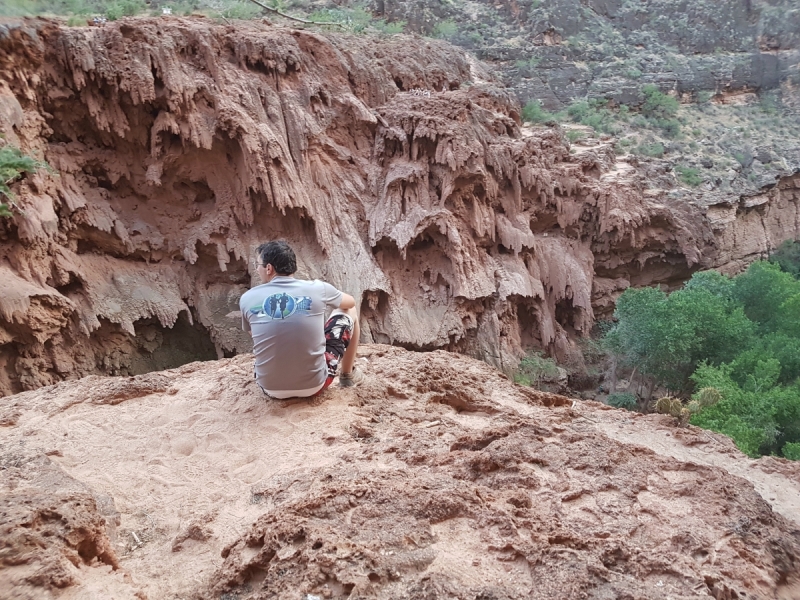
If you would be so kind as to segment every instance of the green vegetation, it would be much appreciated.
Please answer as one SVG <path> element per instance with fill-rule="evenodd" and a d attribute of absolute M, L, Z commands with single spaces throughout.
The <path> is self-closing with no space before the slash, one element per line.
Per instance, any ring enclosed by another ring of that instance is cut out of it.
<path fill-rule="evenodd" d="M 13 216 L 11 209 L 14 204 L 14 196 L 9 187 L 22 174 L 28 172 L 34 172 L 41 168 L 46 167 L 46 164 L 23 154 L 16 148 L 7 145 L 0 148 L 0 197 L 5 196 L 7 202 L 0 202 L 0 217 L 9 217 Z"/>
<path fill-rule="evenodd" d="M 541 61 L 541 58 L 537 57 L 534 57 L 527 60 L 519 60 L 515 62 L 515 66 L 519 69 L 526 69 L 531 70 L 536 68 Z"/>
<path fill-rule="evenodd" d="M 665 149 L 662 143 L 658 142 L 651 143 L 643 143 L 633 149 L 633 153 L 642 156 L 657 158 L 663 157 Z"/>
<path fill-rule="evenodd" d="M 680 124 L 675 118 L 678 112 L 680 106 L 678 101 L 674 98 L 663 93 L 653 84 L 643 86 L 641 92 L 644 97 L 644 101 L 641 106 L 641 114 L 654 126 L 660 128 L 667 137 L 672 138 L 677 137 L 681 129 Z"/>
<path fill-rule="evenodd" d="M 615 407 L 633 411 L 638 408 L 637 398 L 633 393 L 625 392 L 616 392 L 618 393 L 613 393 L 608 396 L 607 401 L 608 405 Z"/>
<path fill-rule="evenodd" d="M 645 98 L 641 108 L 641 112 L 645 117 L 657 119 L 670 119 L 675 117 L 678 111 L 679 105 L 677 100 L 661 92 L 655 85 L 650 84 L 644 86 L 641 91 Z"/>
<path fill-rule="evenodd" d="M 439 22 L 438 22 L 434 28 L 433 35 L 438 38 L 445 39 L 451 39 L 458 35 L 459 32 L 457 24 L 451 20 L 444 20 Z"/>
<path fill-rule="evenodd" d="M 558 368 L 556 363 L 553 359 L 543 356 L 541 353 L 535 352 L 526 356 L 522 359 L 514 376 L 514 381 L 519 384 L 534 387 L 538 387 L 543 380 L 552 379 L 558 376 Z"/>
<path fill-rule="evenodd" d="M 567 138 L 571 143 L 586 137 L 586 133 L 584 131 L 576 130 L 569 130 L 565 133 Z"/>
<path fill-rule="evenodd" d="M 266 12 L 257 5 L 247 0 L 154 0 L 150 3 L 143 0 L 10 0 L 0 8 L 0 16 L 33 15 L 58 15 L 68 17 L 67 25 L 86 25 L 88 17 L 103 16 L 112 21 L 124 17 L 144 14 L 159 15 L 166 8 L 176 15 L 188 15 L 196 12 L 220 19 L 258 19 Z M 311 5 L 306 2 L 293 2 L 292 7 L 300 8 L 301 17 L 319 23 L 340 23 L 346 30 L 358 33 L 367 32 L 390 34 L 403 32 L 406 21 L 388 23 L 383 19 L 376 19 L 365 6 L 357 3 L 349 6 L 335 6 L 331 8 L 324 8 L 307 14 Z M 281 11 L 286 11 L 291 0 L 262 0 L 264 4 Z"/>
<path fill-rule="evenodd" d="M 539 102 L 533 101 L 528 103 L 530 118 L 526 117 L 523 111 L 523 118 L 527 121 L 537 123 L 553 121 L 563 122 L 569 121 L 591 127 L 597 132 L 614 135 L 618 135 L 626 129 L 640 130 L 648 128 L 658 130 L 667 137 L 674 138 L 680 135 L 681 126 L 676 117 L 679 106 L 678 100 L 660 92 L 654 85 L 646 85 L 641 88 L 643 102 L 637 109 L 626 105 L 612 106 L 606 99 L 594 99 L 576 100 L 564 110 L 554 114 L 548 113 L 540 106 L 535 106 Z M 526 65 L 525 61 L 520 61 L 516 64 L 521 68 Z M 546 114 L 547 118 L 541 118 Z"/>
<path fill-rule="evenodd" d="M 800 278 L 800 241 L 787 240 L 769 257 L 770 262 L 777 264 L 783 271 L 791 274 L 796 278 Z"/>
<path fill-rule="evenodd" d="M 525 122 L 538 123 L 544 123 L 556 120 L 556 116 L 553 114 L 544 110 L 539 101 L 535 100 L 527 103 L 522 110 L 522 118 Z"/>
<path fill-rule="evenodd" d="M 690 186 L 695 187 L 699 185 L 703 182 L 703 178 L 700 175 L 698 169 L 682 165 L 678 165 L 674 168 L 678 174 L 679 179 L 684 183 Z"/>
<path fill-rule="evenodd" d="M 111 3 L 108 6 L 105 13 L 108 19 L 113 21 L 126 16 L 134 16 L 146 10 L 146 4 L 141 0 L 119 0 L 119 1 Z"/>
<path fill-rule="evenodd" d="M 773 454 L 795 459 L 800 441 L 800 280 L 776 264 L 758 261 L 740 276 L 729 278 L 713 271 L 696 274 L 681 290 L 668 294 L 655 288 L 627 289 L 619 299 L 615 315 L 617 322 L 604 338 L 604 343 L 621 365 L 636 369 L 646 384 L 645 401 L 657 384 L 663 386 L 682 396 L 697 390 L 686 406 L 674 397 L 662 403 L 660 411 L 691 419 L 693 424 L 729 435 L 741 450 L 751 456 Z M 791 268 L 796 266 L 793 244 L 786 253 Z"/>

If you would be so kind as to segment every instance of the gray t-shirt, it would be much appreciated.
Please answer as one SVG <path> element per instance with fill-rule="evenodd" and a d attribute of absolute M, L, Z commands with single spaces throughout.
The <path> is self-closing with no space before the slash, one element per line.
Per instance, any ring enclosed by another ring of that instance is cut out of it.
<path fill-rule="evenodd" d="M 342 293 L 330 284 L 317 280 L 311 281 L 278 276 L 269 282 L 253 288 L 245 293 L 240 300 L 243 330 L 252 332 L 254 345 L 256 380 L 266 392 L 305 391 L 319 387 L 326 381 L 327 369 L 325 358 L 324 314 L 327 307 L 338 308 L 342 299 Z"/>

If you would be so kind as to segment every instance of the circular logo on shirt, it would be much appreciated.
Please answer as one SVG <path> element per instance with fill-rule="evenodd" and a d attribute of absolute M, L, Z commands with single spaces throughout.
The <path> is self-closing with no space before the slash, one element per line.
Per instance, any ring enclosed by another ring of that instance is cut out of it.
<path fill-rule="evenodd" d="M 297 307 L 295 298 L 285 293 L 274 294 L 266 298 L 263 303 L 262 308 L 263 313 L 273 319 L 286 319 L 294 313 Z"/>

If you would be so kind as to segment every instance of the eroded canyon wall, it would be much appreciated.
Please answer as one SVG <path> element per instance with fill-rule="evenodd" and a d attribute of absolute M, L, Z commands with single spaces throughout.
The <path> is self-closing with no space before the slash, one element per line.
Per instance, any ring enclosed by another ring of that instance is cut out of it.
<path fill-rule="evenodd" d="M 254 248 L 267 238 L 286 237 L 298 250 L 301 277 L 323 277 L 361 300 L 364 338 L 418 349 L 443 348 L 465 352 L 505 369 L 513 368 L 523 347 L 540 346 L 566 359 L 572 335 L 587 333 L 597 314 L 608 315 L 617 294 L 630 285 L 676 284 L 698 269 L 721 265 L 733 270 L 799 232 L 800 180 L 789 177 L 758 200 L 708 208 L 650 192 L 645 174 L 622 175 L 607 145 L 572 153 L 557 129 L 520 130 L 517 106 L 503 88 L 480 81 L 474 60 L 443 42 L 408 36 L 372 38 L 297 30 L 257 23 L 215 24 L 206 19 L 122 19 L 99 28 L 70 28 L 43 20 L 6 23 L 0 30 L 0 125 L 7 141 L 46 160 L 51 167 L 16 183 L 16 215 L 0 222 L 0 395 L 90 373 L 129 374 L 250 350 L 250 341 L 239 332 L 238 297 L 255 281 Z"/>

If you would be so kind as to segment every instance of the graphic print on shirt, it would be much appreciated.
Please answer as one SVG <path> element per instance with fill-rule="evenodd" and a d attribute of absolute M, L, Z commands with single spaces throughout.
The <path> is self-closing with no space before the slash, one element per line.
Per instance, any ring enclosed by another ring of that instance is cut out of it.
<path fill-rule="evenodd" d="M 296 313 L 309 313 L 311 308 L 311 298 L 307 296 L 298 297 L 294 297 L 285 293 L 281 293 L 268 296 L 261 305 L 250 308 L 250 313 L 258 317 L 268 317 L 274 320 L 284 320 Z"/>

